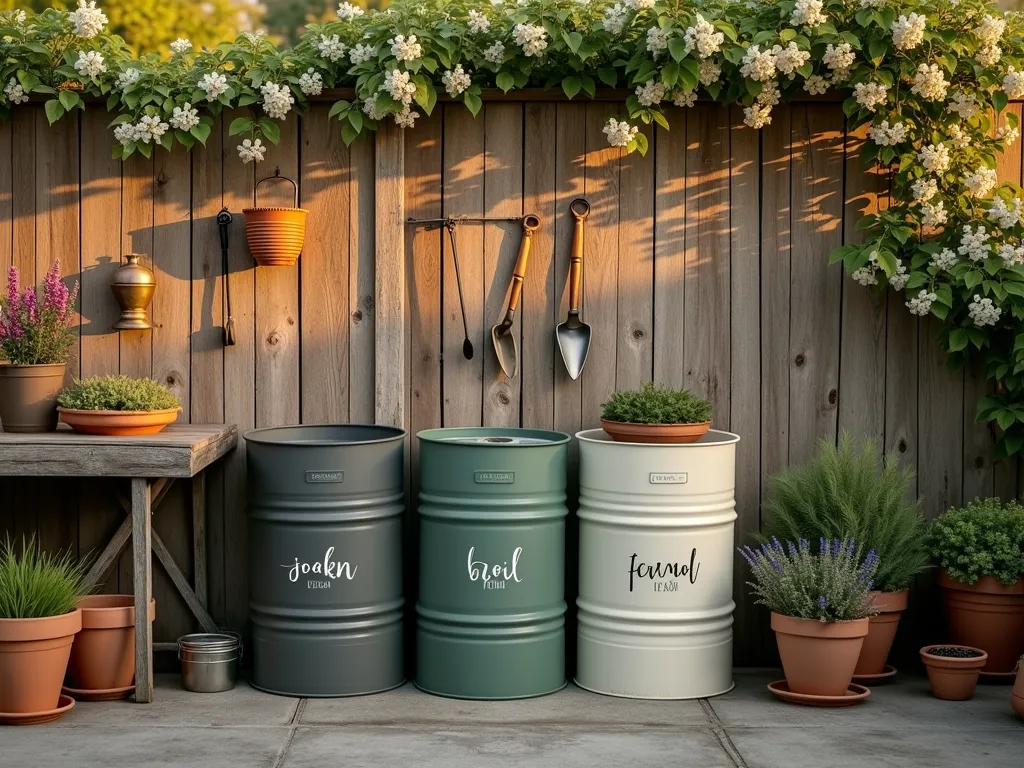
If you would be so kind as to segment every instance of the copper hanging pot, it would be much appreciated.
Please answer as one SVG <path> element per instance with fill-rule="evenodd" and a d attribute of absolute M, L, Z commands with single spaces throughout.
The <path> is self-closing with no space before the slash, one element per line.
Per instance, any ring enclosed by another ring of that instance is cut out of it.
<path fill-rule="evenodd" d="M 112 291 L 121 309 L 121 317 L 111 326 L 115 330 L 145 330 L 153 327 L 147 315 L 147 309 L 151 302 L 156 286 L 155 275 L 138 261 L 144 254 L 133 254 L 125 255 L 126 262 L 115 271 L 111 284 Z"/>
<path fill-rule="evenodd" d="M 246 235 L 248 244 L 254 259 L 259 266 L 290 266 L 294 264 L 303 248 L 307 210 L 298 207 L 298 191 L 297 184 L 287 177 L 281 176 L 277 168 L 274 176 L 266 177 L 256 183 L 256 193 L 263 182 L 275 179 L 287 181 L 293 186 L 295 207 L 258 207 L 243 209 L 246 222 Z"/>

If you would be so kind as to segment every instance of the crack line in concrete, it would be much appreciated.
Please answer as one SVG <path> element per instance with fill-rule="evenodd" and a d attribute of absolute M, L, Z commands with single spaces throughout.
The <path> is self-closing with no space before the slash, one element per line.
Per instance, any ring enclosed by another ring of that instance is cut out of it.
<path fill-rule="evenodd" d="M 307 699 L 298 699 L 298 701 L 289 722 L 288 732 L 284 741 L 271 768 L 282 768 L 300 722 L 306 706 Z"/>
<path fill-rule="evenodd" d="M 706 717 L 716 739 L 736 768 L 748 768 L 741 754 L 729 736 L 724 725 L 713 708 L 709 700 L 705 699 L 699 699 L 700 705 Z"/>

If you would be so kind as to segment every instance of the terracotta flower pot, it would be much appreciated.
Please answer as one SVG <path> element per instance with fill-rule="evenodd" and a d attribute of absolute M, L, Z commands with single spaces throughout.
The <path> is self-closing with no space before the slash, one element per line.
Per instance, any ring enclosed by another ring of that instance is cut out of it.
<path fill-rule="evenodd" d="M 57 397 L 63 384 L 66 363 L 39 365 L 17 365 L 0 363 L 0 421 L 4 432 L 20 433 L 53 432 L 57 426 Z"/>
<path fill-rule="evenodd" d="M 60 419 L 77 432 L 89 434 L 114 436 L 147 435 L 156 434 L 175 421 L 181 407 L 169 409 L 153 411 L 125 411 L 85 410 L 58 408 Z"/>
<path fill-rule="evenodd" d="M 932 692 L 936 698 L 953 701 L 963 701 L 972 698 L 976 687 L 979 675 L 989 656 L 982 650 L 960 645 L 931 645 L 920 649 L 920 655 L 925 665 Z M 977 651 L 979 656 L 965 658 L 932 655 L 931 651 L 937 648 L 954 648 Z"/>
<path fill-rule="evenodd" d="M 772 612 L 770 625 L 774 631 L 788 687 L 793 693 L 823 696 L 844 696 L 849 688 L 869 626 L 869 618 L 838 622 L 825 622 L 809 619 L 799 619 Z"/>
<path fill-rule="evenodd" d="M 82 613 L 77 609 L 69 613 L 54 617 L 21 619 L 0 619 L 0 693 L 0 713 L 43 713 L 57 708 L 74 637 L 82 627 Z"/>
<path fill-rule="evenodd" d="M 82 614 L 82 629 L 74 638 L 67 671 L 67 679 L 71 687 L 86 690 L 107 690 L 131 686 L 134 676 L 135 612 L 133 595 L 93 595 L 82 598 L 77 602 Z M 151 600 L 148 613 L 150 623 L 155 619 L 155 600 Z"/>
<path fill-rule="evenodd" d="M 1022 719 L 1024 719 L 1024 670 L 1024 663 L 1019 663 L 1014 685 L 1011 694 L 1011 705 L 1015 713 Z"/>
<path fill-rule="evenodd" d="M 261 184 L 267 181 L 280 180 L 286 181 L 292 185 L 294 193 L 295 207 L 259 207 L 243 209 L 245 219 L 247 240 L 251 253 L 259 266 L 292 266 L 301 253 L 304 242 L 305 227 L 308 211 L 298 207 L 298 190 L 294 180 L 276 174 L 260 180 L 256 185 L 257 192 Z"/>
<path fill-rule="evenodd" d="M 1011 586 L 1006 586 L 991 577 L 985 576 L 972 585 L 964 584 L 953 579 L 941 571 L 937 581 L 942 590 L 952 642 L 981 649 L 989 655 L 982 673 L 1010 675 L 1024 650 L 1024 577 Z"/>
<path fill-rule="evenodd" d="M 878 675 L 885 671 L 886 662 L 895 637 L 902 613 L 907 608 L 909 589 L 904 589 L 897 592 L 870 592 L 879 613 L 870 617 L 868 634 L 865 638 L 855 671 L 855 676 Z"/>
<path fill-rule="evenodd" d="M 617 442 L 672 444 L 692 443 L 696 442 L 710 430 L 711 422 L 688 424 L 646 424 L 626 422 L 620 422 L 601 419 L 602 428 Z"/>

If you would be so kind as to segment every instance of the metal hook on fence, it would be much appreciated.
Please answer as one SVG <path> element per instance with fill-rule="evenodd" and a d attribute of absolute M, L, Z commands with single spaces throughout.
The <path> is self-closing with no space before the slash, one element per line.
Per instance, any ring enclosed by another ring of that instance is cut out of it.
<path fill-rule="evenodd" d="M 219 228 L 222 256 L 222 266 L 224 282 L 224 314 L 226 319 L 223 330 L 225 346 L 232 346 L 236 343 L 234 321 L 231 307 L 230 292 L 229 263 L 229 228 L 233 220 L 232 215 L 225 206 L 217 215 L 216 222 Z"/>

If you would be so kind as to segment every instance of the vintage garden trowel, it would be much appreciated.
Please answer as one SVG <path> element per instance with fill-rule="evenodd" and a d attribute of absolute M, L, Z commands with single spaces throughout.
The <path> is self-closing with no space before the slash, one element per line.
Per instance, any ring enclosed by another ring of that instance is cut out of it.
<path fill-rule="evenodd" d="M 586 200 L 579 198 L 570 203 L 570 209 L 575 219 L 575 226 L 571 248 L 569 278 L 569 307 L 567 320 L 556 327 L 556 338 L 567 370 L 573 381 L 579 377 L 586 362 L 592 337 L 592 330 L 590 325 L 581 321 L 579 315 L 579 303 L 583 261 L 583 237 L 584 221 L 590 213 L 590 205 Z"/>
<path fill-rule="evenodd" d="M 540 226 L 540 220 L 536 215 L 528 214 L 521 219 L 523 232 L 518 257 L 514 268 L 506 313 L 503 320 L 491 329 L 492 340 L 499 363 L 506 376 L 511 380 L 519 374 L 519 355 L 515 335 L 511 332 L 515 313 L 520 299 L 534 231 Z"/>

